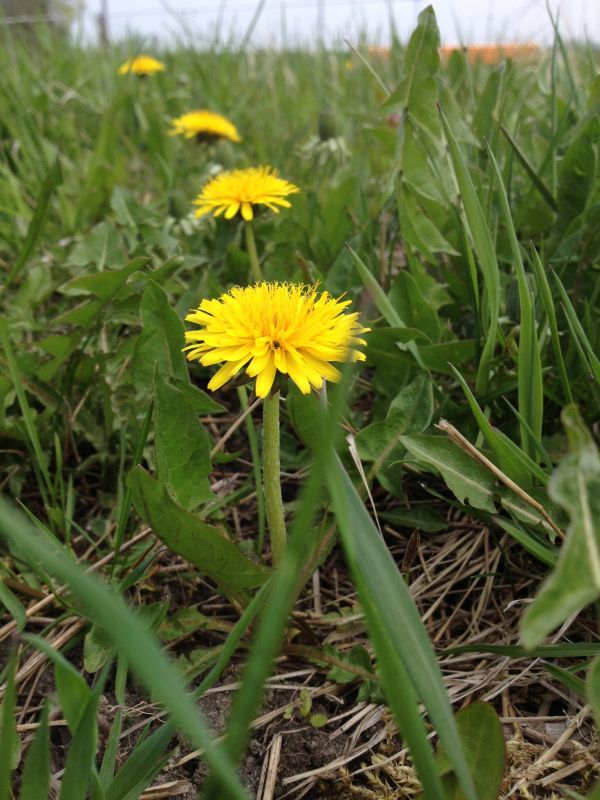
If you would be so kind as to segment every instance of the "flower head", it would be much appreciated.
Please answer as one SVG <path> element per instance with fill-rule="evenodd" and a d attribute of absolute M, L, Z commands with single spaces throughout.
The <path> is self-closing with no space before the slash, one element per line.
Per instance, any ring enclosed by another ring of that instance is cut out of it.
<path fill-rule="evenodd" d="M 121 65 L 118 70 L 118 74 L 122 75 L 132 73 L 139 75 L 150 75 L 165 70 L 165 65 L 151 56 L 139 55 L 128 60 Z"/>
<path fill-rule="evenodd" d="M 277 372 L 289 376 L 304 394 L 321 387 L 324 379 L 337 382 L 342 375 L 330 362 L 365 360 L 365 355 L 355 347 L 367 344 L 358 336 L 370 329 L 360 326 L 358 313 L 348 313 L 344 310 L 351 304 L 349 300 L 336 299 L 326 292 L 318 293 L 316 287 L 294 284 L 262 282 L 246 288 L 235 287 L 217 299 L 202 301 L 199 308 L 188 315 L 185 320 L 200 325 L 201 329 L 185 332 L 187 358 L 208 366 L 224 362 L 208 384 L 209 390 L 216 390 L 243 368 L 250 377 L 256 377 L 256 394 L 264 398 L 270 393 Z"/>
<path fill-rule="evenodd" d="M 196 137 L 209 139 L 224 138 L 236 143 L 242 140 L 235 125 L 222 115 L 208 110 L 197 110 L 185 114 L 172 120 L 173 128 L 169 131 L 170 135 L 182 135 L 186 138 Z"/>
<path fill-rule="evenodd" d="M 299 192 L 299 188 L 290 182 L 279 177 L 277 173 L 268 166 L 260 166 L 251 168 L 222 172 L 206 184 L 194 203 L 199 206 L 195 216 L 202 216 L 210 211 L 217 217 L 224 212 L 225 218 L 230 219 L 240 212 L 243 218 L 248 221 L 253 219 L 255 205 L 265 205 L 278 214 L 278 206 L 289 208 L 291 204 L 285 198 L 289 195 Z"/>

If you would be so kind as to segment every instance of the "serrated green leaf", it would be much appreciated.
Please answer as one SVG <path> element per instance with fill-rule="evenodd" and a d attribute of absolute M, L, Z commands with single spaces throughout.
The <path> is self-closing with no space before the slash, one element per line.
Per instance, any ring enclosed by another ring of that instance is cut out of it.
<path fill-rule="evenodd" d="M 475 786 L 478 800 L 497 800 L 504 773 L 506 753 L 502 725 L 496 712 L 490 704 L 483 702 L 475 702 L 457 712 L 455 718 L 460 738 Z M 436 758 L 441 773 L 444 777 L 444 784 L 447 800 L 465 800 L 465 796 L 452 769 L 452 765 L 441 747 Z"/>
<path fill-rule="evenodd" d="M 436 77 L 440 61 L 439 57 L 440 35 L 433 6 L 429 5 L 419 14 L 416 28 L 411 36 L 406 50 L 404 64 L 404 75 L 398 87 L 383 104 L 383 109 L 399 108 L 404 114 L 408 114 L 414 119 L 434 137 L 439 136 L 439 122 L 436 111 L 437 91 Z"/>
<path fill-rule="evenodd" d="M 154 376 L 155 399 L 155 450 L 159 478 L 166 486 L 171 496 L 180 506 L 190 511 L 195 509 L 202 503 L 214 498 L 210 489 L 209 476 L 212 468 L 210 458 L 211 440 L 187 398 L 182 392 L 167 382 L 157 369 Z"/>
<path fill-rule="evenodd" d="M 173 501 L 162 483 L 154 479 L 141 467 L 137 466 L 131 471 L 128 480 L 136 510 L 163 543 L 194 565 L 201 573 L 210 576 L 225 594 L 234 596 L 243 591 L 262 585 L 270 574 L 270 570 L 248 559 L 234 542 L 217 528 L 202 522 Z"/>
<path fill-rule="evenodd" d="M 526 647 L 534 647 L 557 626 L 572 614 L 600 597 L 600 456 L 593 439 L 583 424 L 575 406 L 569 406 L 563 411 L 562 418 L 569 440 L 569 453 L 564 457 L 551 477 L 548 487 L 549 498 L 568 511 L 571 521 L 555 568 L 549 576 L 523 618 L 521 629 L 522 641 Z"/>
<path fill-rule="evenodd" d="M 186 360 L 182 350 L 184 343 L 184 330 L 183 323 L 170 305 L 164 291 L 154 281 L 149 281 L 143 293 L 140 308 L 143 329 L 138 339 L 132 364 L 133 379 L 137 388 L 151 388 L 156 364 L 161 375 L 189 383 L 189 375 Z"/>
<path fill-rule="evenodd" d="M 416 436 L 403 436 L 399 440 L 417 460 L 431 467 L 442 476 L 448 486 L 461 503 L 469 503 L 474 507 L 494 512 L 495 508 L 493 501 L 495 489 L 495 480 L 491 474 L 450 441 L 438 436 L 424 434 Z"/>

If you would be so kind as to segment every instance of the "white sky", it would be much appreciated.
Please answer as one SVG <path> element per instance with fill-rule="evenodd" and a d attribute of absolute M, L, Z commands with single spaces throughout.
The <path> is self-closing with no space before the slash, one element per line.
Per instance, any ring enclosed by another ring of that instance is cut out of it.
<path fill-rule="evenodd" d="M 302 0 L 266 0 L 251 40 L 253 44 L 266 44 L 299 43 L 309 44 L 315 41 L 322 19 L 325 41 L 329 43 L 348 39 L 354 43 L 360 33 L 367 33 L 370 43 L 387 43 L 389 39 L 389 19 L 392 14 L 401 37 L 405 39 L 414 27 L 418 13 L 428 4 L 426 0 Z M 223 34 L 231 32 L 237 39 L 245 34 L 259 0 L 104 0 L 108 7 L 110 37 L 116 40 L 129 32 L 142 37 L 159 37 L 165 44 L 175 35 L 192 37 L 201 42 L 209 38 L 219 23 Z M 460 42 L 471 43 L 533 41 L 544 43 L 551 41 L 552 29 L 544 0 L 432 0 L 440 27 L 443 43 L 452 44 Z M 600 44 L 600 0 L 549 0 L 553 13 L 559 10 L 561 34 L 566 38 L 588 39 Z M 84 0 L 84 30 L 89 36 L 95 33 L 94 17 L 100 9 L 103 0 Z M 319 19 L 320 2 L 323 15 Z"/>

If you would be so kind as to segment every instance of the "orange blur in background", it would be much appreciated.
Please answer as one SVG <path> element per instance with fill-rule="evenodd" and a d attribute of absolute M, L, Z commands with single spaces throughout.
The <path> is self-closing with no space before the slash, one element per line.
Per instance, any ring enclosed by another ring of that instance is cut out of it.
<path fill-rule="evenodd" d="M 464 46 L 459 45 L 449 46 L 442 46 L 439 51 L 442 60 L 447 61 L 453 52 L 463 51 L 470 63 L 482 62 L 488 64 L 495 64 L 506 58 L 513 58 L 519 60 L 525 60 L 534 58 L 540 54 L 540 48 L 535 43 L 524 43 L 522 44 L 487 44 Z M 376 56 L 385 60 L 389 58 L 390 49 L 385 47 L 369 47 L 369 54 Z"/>

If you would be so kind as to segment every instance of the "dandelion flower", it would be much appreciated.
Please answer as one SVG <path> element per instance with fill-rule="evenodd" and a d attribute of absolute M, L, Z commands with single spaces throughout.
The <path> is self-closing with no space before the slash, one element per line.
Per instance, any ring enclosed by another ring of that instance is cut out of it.
<path fill-rule="evenodd" d="M 242 140 L 235 125 L 222 115 L 208 110 L 197 110 L 185 114 L 172 120 L 173 128 L 169 131 L 170 135 L 181 135 L 189 139 L 195 137 L 202 139 L 209 139 L 223 138 L 237 143 Z"/>
<path fill-rule="evenodd" d="M 199 217 L 211 212 L 216 216 L 224 214 L 225 218 L 230 219 L 240 212 L 245 221 L 254 219 L 254 205 L 264 205 L 278 214 L 279 206 L 287 208 L 292 204 L 285 198 L 289 195 L 299 192 L 299 188 L 290 182 L 279 177 L 277 173 L 268 166 L 260 166 L 251 168 L 222 172 L 206 184 L 194 204 L 200 206 L 195 213 Z"/>
<path fill-rule="evenodd" d="M 185 332 L 187 358 L 208 366 L 224 362 L 208 384 L 210 390 L 216 390 L 244 368 L 248 376 L 256 379 L 256 394 L 265 399 L 271 390 L 277 373 L 289 376 L 304 394 L 322 387 L 324 379 L 336 382 L 342 375 L 330 362 L 361 361 L 366 357 L 356 346 L 367 344 L 359 336 L 370 329 L 361 326 L 358 312 L 347 313 L 345 309 L 351 304 L 349 300 L 337 299 L 325 291 L 318 295 L 317 288 L 298 284 L 262 282 L 245 288 L 235 287 L 217 299 L 203 300 L 199 308 L 188 315 L 185 320 L 200 325 L 201 329 Z"/>
<path fill-rule="evenodd" d="M 149 75 L 165 70 L 165 65 L 159 61 L 150 56 L 143 55 L 139 55 L 128 60 L 121 65 L 118 70 L 118 75 L 123 75 L 131 73 L 142 76 Z"/>

